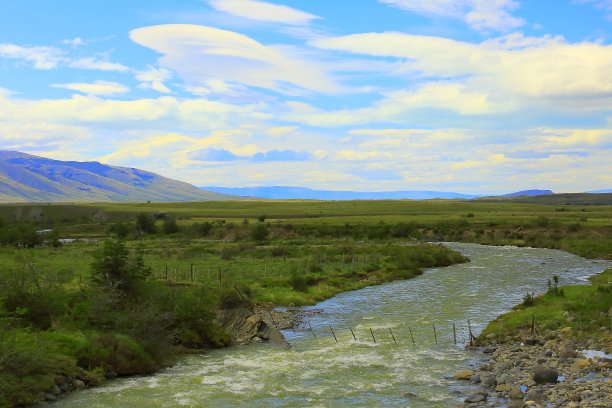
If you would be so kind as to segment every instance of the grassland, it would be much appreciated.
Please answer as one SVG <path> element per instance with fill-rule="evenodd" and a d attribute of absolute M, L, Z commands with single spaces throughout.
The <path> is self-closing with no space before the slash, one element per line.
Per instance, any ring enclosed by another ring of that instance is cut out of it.
<path fill-rule="evenodd" d="M 188 203 L 140 203 L 0 205 L 0 282 L 0 405 L 18 405 L 38 400 L 50 389 L 57 374 L 73 376 L 94 386 L 110 374 L 125 375 L 150 372 L 172 362 L 177 350 L 227 345 L 228 338 L 214 322 L 215 308 L 257 303 L 280 305 L 309 305 L 343 291 L 417 275 L 426 267 L 443 266 L 466 261 L 458 254 L 435 243 L 439 241 L 463 241 L 497 245 L 512 244 L 563 249 L 586 257 L 612 259 L 612 205 L 548 205 L 503 201 L 361 201 L 339 202 L 296 201 L 255 201 Z M 123 237 L 126 270 L 139 269 L 148 278 L 127 291 L 94 283 L 105 240 Z M 565 301 L 578 303 L 597 294 L 580 290 L 567 289 Z M 76 240 L 61 245 L 58 238 Z"/>

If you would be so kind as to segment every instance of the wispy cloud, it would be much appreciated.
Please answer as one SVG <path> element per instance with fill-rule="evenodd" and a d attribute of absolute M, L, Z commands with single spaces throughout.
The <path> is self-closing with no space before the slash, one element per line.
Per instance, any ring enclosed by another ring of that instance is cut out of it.
<path fill-rule="evenodd" d="M 210 5 L 217 10 L 236 16 L 253 20 L 299 26 L 309 24 L 312 20 L 319 19 L 320 17 L 288 6 L 261 1 L 255 0 L 209 0 Z"/>
<path fill-rule="evenodd" d="M 171 93 L 171 91 L 165 84 L 172 76 L 172 72 L 167 69 L 150 66 L 144 71 L 138 71 L 134 77 L 140 82 L 139 87 L 146 89 L 152 89 L 161 93 Z"/>
<path fill-rule="evenodd" d="M 282 150 L 273 150 L 265 152 L 259 152 L 249 155 L 238 155 L 226 149 L 208 148 L 188 153 L 191 160 L 210 162 L 224 162 L 239 161 L 262 162 L 278 162 L 305 161 L 311 159 L 312 155 L 304 151 Z"/>
<path fill-rule="evenodd" d="M 0 57 L 10 59 L 21 60 L 30 63 L 34 69 L 43 70 L 47 70 L 65 67 L 93 70 L 112 71 L 126 72 L 130 69 L 122 64 L 94 57 L 73 57 L 69 55 L 63 50 L 55 47 L 41 46 L 23 46 L 5 43 L 0 45 Z"/>
<path fill-rule="evenodd" d="M 477 30 L 484 31 L 494 30 L 495 31 L 507 31 L 524 25 L 525 21 L 521 18 L 516 17 L 512 15 L 512 11 L 518 8 L 519 4 L 515 1 L 511 0 L 429 0 L 425 1 L 421 0 L 378 0 L 382 3 L 387 4 L 400 9 L 418 14 L 462 20 L 471 27 Z"/>
<path fill-rule="evenodd" d="M 230 31 L 206 26 L 182 24 L 148 26 L 131 31 L 130 38 L 137 43 L 163 54 L 159 61 L 160 65 L 177 73 L 184 81 L 187 87 L 203 90 L 209 86 L 211 80 L 220 80 L 230 87 L 237 84 L 266 89 L 286 94 L 297 94 L 305 91 L 328 92 L 338 92 L 342 89 L 330 76 L 323 65 L 308 57 L 307 53 L 292 47 L 265 45 L 247 36 Z"/>
<path fill-rule="evenodd" d="M 55 69 L 61 64 L 64 59 L 62 51 L 54 47 L 38 46 L 26 47 L 13 44 L 0 44 L 0 57 L 5 58 L 21 60 L 31 63 L 35 69 L 44 70 Z"/>
<path fill-rule="evenodd" d="M 129 88 L 122 84 L 116 82 L 104 81 L 100 80 L 92 83 L 74 83 L 56 84 L 52 84 L 51 87 L 73 90 L 93 95 L 111 96 L 129 92 Z"/>

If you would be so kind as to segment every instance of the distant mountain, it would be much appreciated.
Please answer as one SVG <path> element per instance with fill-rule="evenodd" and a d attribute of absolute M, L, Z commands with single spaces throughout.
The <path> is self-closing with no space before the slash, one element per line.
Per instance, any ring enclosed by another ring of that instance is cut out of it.
<path fill-rule="evenodd" d="M 133 202 L 142 201 L 199 201 L 224 200 L 235 198 L 203 190 L 187 183 L 167 178 L 154 173 L 132 168 L 113 166 L 93 162 L 60 161 L 17 152 L 0 150 L 0 202 L 62 202 L 85 201 L 90 202 L 113 201 Z"/>
<path fill-rule="evenodd" d="M 380 192 L 338 191 L 319 190 L 299 187 L 276 186 L 262 187 L 228 187 L 208 186 L 201 188 L 206 190 L 218 193 L 257 198 L 274 199 L 300 199 L 323 200 L 379 200 L 402 199 L 424 200 L 429 199 L 470 199 L 480 196 L 448 192 L 424 191 L 402 191 Z"/>
<path fill-rule="evenodd" d="M 597 194 L 598 193 L 612 193 L 612 189 L 604 189 L 602 190 L 596 190 L 586 192 L 588 193 L 593 193 Z"/>
<path fill-rule="evenodd" d="M 532 196 L 549 195 L 554 194 L 553 191 L 549 190 L 542 190 L 534 189 L 532 190 L 525 190 L 507 194 L 501 195 L 501 197 L 513 197 L 528 196 Z"/>

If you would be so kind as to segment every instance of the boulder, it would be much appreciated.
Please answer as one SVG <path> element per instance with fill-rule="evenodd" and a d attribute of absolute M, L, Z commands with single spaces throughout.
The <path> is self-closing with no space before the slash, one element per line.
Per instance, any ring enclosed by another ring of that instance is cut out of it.
<path fill-rule="evenodd" d="M 466 398 L 464 402 L 467 403 L 477 403 L 482 402 L 487 400 L 488 395 L 485 391 L 480 391 L 470 395 Z"/>
<path fill-rule="evenodd" d="M 550 367 L 540 365 L 535 367 L 533 375 L 533 379 L 537 384 L 556 383 L 558 380 L 558 372 Z"/>
<path fill-rule="evenodd" d="M 456 372 L 453 376 L 453 378 L 460 380 L 470 380 L 471 376 L 472 378 L 473 372 L 470 370 L 469 370 L 463 369 L 465 370 L 460 370 Z"/>
<path fill-rule="evenodd" d="M 534 388 L 530 390 L 529 390 L 526 396 L 526 400 L 531 401 L 533 401 L 540 404 L 544 402 L 545 400 L 544 394 L 543 390 L 542 390 L 538 388 Z"/>

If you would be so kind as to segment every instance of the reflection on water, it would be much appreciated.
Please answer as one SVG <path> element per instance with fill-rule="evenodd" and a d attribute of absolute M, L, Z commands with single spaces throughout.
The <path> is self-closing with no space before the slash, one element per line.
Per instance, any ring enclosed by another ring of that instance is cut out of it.
<path fill-rule="evenodd" d="M 427 270 L 422 276 L 411 280 L 394 282 L 342 294 L 312 307 L 325 312 L 310 319 L 317 338 L 306 328 L 284 333 L 293 347 L 289 350 L 267 345 L 244 346 L 214 351 L 204 355 L 188 357 L 181 363 L 152 376 L 114 380 L 104 387 L 75 393 L 59 401 L 55 406 L 70 407 L 166 407 L 171 406 L 208 407 L 243 406 L 260 407 L 347 406 L 391 406 L 436 407 L 455 405 L 467 393 L 466 386 L 447 378 L 456 370 L 478 363 L 479 354 L 462 348 L 467 340 L 467 320 L 470 319 L 473 331 L 477 333 L 493 318 L 521 301 L 524 293 L 545 290 L 548 278 L 555 274 L 561 276 L 561 284 L 584 282 L 584 278 L 608 267 L 609 263 L 588 260 L 566 253 L 552 250 L 451 243 L 451 247 L 472 258 L 471 263 Z M 455 323 L 458 345 L 454 347 L 452 327 Z M 333 327 L 339 340 L 336 344 L 328 325 Z M 438 343 L 434 340 L 434 324 Z M 349 327 L 358 339 L 353 339 Z"/>

